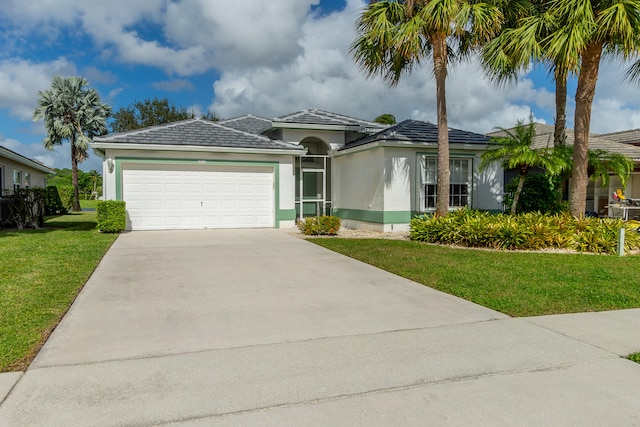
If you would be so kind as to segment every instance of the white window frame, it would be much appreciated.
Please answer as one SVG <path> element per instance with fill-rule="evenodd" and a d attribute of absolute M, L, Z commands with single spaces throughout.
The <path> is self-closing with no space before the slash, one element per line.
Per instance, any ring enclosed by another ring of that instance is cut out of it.
<path fill-rule="evenodd" d="M 13 179 L 13 189 L 15 190 L 21 188 L 22 188 L 22 172 L 21 170 L 13 169 L 12 177 Z M 16 182 L 16 177 L 18 178 L 18 182 Z"/>
<path fill-rule="evenodd" d="M 473 157 L 450 156 L 450 194 L 449 207 L 453 210 L 471 206 L 473 186 Z M 417 199 L 418 203 L 417 212 L 432 212 L 436 210 L 437 185 L 437 155 L 423 154 L 419 154 L 417 159 L 418 167 L 418 192 Z M 466 175 L 464 172 L 463 162 L 466 162 Z"/>

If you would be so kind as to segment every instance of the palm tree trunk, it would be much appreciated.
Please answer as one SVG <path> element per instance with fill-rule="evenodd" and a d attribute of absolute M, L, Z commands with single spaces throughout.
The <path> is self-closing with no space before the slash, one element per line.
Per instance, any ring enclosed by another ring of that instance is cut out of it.
<path fill-rule="evenodd" d="M 73 199 L 72 211 L 78 212 L 82 211 L 79 202 L 79 194 L 78 173 L 78 169 L 77 148 L 75 144 L 75 136 L 72 136 L 71 141 L 71 151 L 72 173 Z"/>
<path fill-rule="evenodd" d="M 518 186 L 514 195 L 514 197 L 510 212 L 511 216 L 516 214 L 517 206 L 519 199 L 523 189 L 526 177 L 526 173 L 521 172 L 519 178 Z"/>
<path fill-rule="evenodd" d="M 434 71 L 436 83 L 436 89 L 438 133 L 438 168 L 437 191 L 436 216 L 446 216 L 449 210 L 450 178 L 449 151 L 448 126 L 446 99 L 447 55 L 446 36 L 441 36 L 433 40 L 433 49 Z"/>
<path fill-rule="evenodd" d="M 567 74 L 556 70 L 555 77 L 556 88 L 555 89 L 556 112 L 554 136 L 554 146 L 557 147 L 566 144 L 566 135 L 565 131 L 566 127 L 566 114 L 567 92 Z"/>
<path fill-rule="evenodd" d="M 576 105 L 575 115 L 573 167 L 569 199 L 571 214 L 577 217 L 585 215 L 588 178 L 588 145 L 592 104 L 594 97 L 603 45 L 599 43 L 591 43 L 582 55 L 582 66 L 579 74 L 575 99 Z"/>

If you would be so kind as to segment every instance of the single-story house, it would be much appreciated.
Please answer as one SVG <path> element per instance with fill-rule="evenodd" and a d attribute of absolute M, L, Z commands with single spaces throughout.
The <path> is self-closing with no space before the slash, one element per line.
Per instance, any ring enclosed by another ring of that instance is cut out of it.
<path fill-rule="evenodd" d="M 624 193 L 627 198 L 640 199 L 640 130 L 631 130 L 607 134 L 590 134 L 589 141 L 589 149 L 605 151 L 625 155 L 634 161 L 636 165 L 624 189 Z M 618 214 L 611 209 L 604 208 L 613 202 L 612 194 L 618 189 L 623 187 L 618 177 L 611 176 L 607 186 L 603 186 L 601 181 L 594 182 L 590 180 L 587 191 L 586 211 L 597 213 L 604 216 L 614 216 Z M 536 136 L 533 144 L 533 148 L 553 147 L 554 125 L 535 123 Z M 574 142 L 574 134 L 573 129 L 566 129 L 566 143 L 571 146 Z M 517 175 L 517 171 L 505 171 L 505 185 Z M 502 130 L 486 134 L 489 136 L 504 136 Z"/>
<path fill-rule="evenodd" d="M 11 191 L 17 188 L 42 187 L 46 187 L 46 183 L 47 175 L 54 173 L 54 170 L 35 160 L 30 159 L 7 148 L 0 146 L 0 197 L 4 196 L 7 191 Z"/>
<path fill-rule="evenodd" d="M 407 230 L 413 214 L 435 211 L 437 156 L 437 127 L 431 123 L 409 120 L 390 126 L 319 110 L 305 110 L 269 120 L 251 115 L 215 122 L 199 119 L 192 119 L 149 128 L 94 138 L 92 149 L 103 158 L 103 192 L 105 199 L 126 201 L 128 230 L 260 227 L 292 228 L 297 220 L 310 215 L 333 214 L 341 217 L 343 226 L 384 231 Z M 499 166 L 478 173 L 477 166 L 490 138 L 484 135 L 450 128 L 451 178 L 451 209 L 467 206 L 477 209 L 501 210 L 504 173 Z"/>

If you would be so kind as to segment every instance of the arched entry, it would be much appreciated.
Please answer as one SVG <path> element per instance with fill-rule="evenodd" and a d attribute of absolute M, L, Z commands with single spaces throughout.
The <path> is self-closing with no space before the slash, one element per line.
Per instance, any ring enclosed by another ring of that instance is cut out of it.
<path fill-rule="evenodd" d="M 319 138 L 310 137 L 302 140 L 300 144 L 307 148 L 307 154 L 296 159 L 296 215 L 298 219 L 310 216 L 331 215 L 331 159 L 328 154 L 330 146 Z"/>

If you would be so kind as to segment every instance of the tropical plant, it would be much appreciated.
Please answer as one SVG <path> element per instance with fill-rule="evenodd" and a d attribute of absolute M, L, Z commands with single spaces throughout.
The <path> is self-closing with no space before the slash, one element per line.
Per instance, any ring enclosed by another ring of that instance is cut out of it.
<path fill-rule="evenodd" d="M 512 216 L 516 213 L 519 197 L 522 192 L 526 177 L 530 170 L 537 167 L 544 169 L 547 173 L 553 175 L 561 172 L 567 165 L 563 157 L 558 155 L 555 150 L 549 147 L 535 149 L 533 145 L 536 134 L 535 125 L 531 116 L 529 122 L 526 126 L 523 120 L 519 120 L 513 129 L 498 128 L 507 136 L 492 138 L 489 144 L 489 149 L 482 154 L 482 159 L 479 166 L 479 170 L 484 170 L 490 165 L 497 162 L 501 163 L 504 169 L 517 169 L 519 173 L 519 180 L 510 210 Z"/>
<path fill-rule="evenodd" d="M 543 41 L 555 30 L 556 21 L 548 14 L 549 2 L 537 0 L 532 1 L 514 2 L 505 5 L 506 22 L 503 29 L 499 35 L 483 46 L 482 57 L 483 68 L 494 82 L 501 84 L 518 79 L 518 71 L 528 69 L 533 62 L 543 62 L 554 77 L 555 85 L 555 106 L 556 110 L 554 124 L 554 147 L 563 146 L 566 142 L 566 120 L 567 82 L 570 71 L 557 62 L 547 57 Z"/>
<path fill-rule="evenodd" d="M 44 120 L 47 135 L 43 141 L 44 147 L 51 151 L 58 145 L 62 145 L 64 140 L 69 140 L 71 148 L 72 183 L 74 190 L 72 211 L 81 211 L 79 200 L 78 164 L 88 158 L 88 147 L 92 137 L 107 134 L 106 119 L 111 113 L 111 107 L 101 102 L 100 98 L 96 90 L 88 87 L 88 81 L 81 77 L 66 77 L 55 76 L 52 81 L 51 86 L 48 90 L 38 92 L 38 105 L 33 114 L 34 121 Z"/>
<path fill-rule="evenodd" d="M 92 196 L 97 194 L 97 188 L 98 186 L 101 182 L 101 177 L 102 179 L 100 172 L 94 169 L 94 170 L 89 171 L 86 175 L 87 175 L 92 185 Z"/>
<path fill-rule="evenodd" d="M 425 60 L 430 60 L 436 84 L 437 119 L 438 129 L 438 171 L 436 215 L 447 215 L 449 205 L 449 158 L 448 125 L 445 84 L 449 63 L 463 58 L 475 47 L 491 39 L 500 29 L 503 16 L 498 6 L 471 0 L 452 1 L 448 0 L 410 0 L 402 1 L 384 0 L 370 2 L 356 22 L 357 36 L 350 48 L 356 62 L 369 77 L 381 75 L 390 86 L 396 86 L 404 74 L 410 72 Z"/>
<path fill-rule="evenodd" d="M 570 205 L 572 214 L 576 216 L 584 215 L 585 209 L 588 178 L 588 147 L 592 104 L 594 99 L 600 64 L 603 54 L 626 60 L 640 53 L 640 0 L 550 0 L 546 5 L 545 12 L 519 21 L 517 30 L 512 35 L 512 43 L 517 49 L 509 50 L 492 56 L 490 62 L 502 62 L 511 66 L 523 64 L 527 56 L 537 61 L 544 60 L 550 61 L 557 69 L 578 75 L 575 98 L 574 141 L 572 179 L 570 183 Z M 633 79 L 637 79 L 640 65 L 637 63 L 628 70 L 627 75 Z M 503 41 L 508 45 L 508 34 Z M 514 51 L 521 56 L 511 56 Z M 517 37 L 518 33 L 529 37 Z"/>
<path fill-rule="evenodd" d="M 565 213 L 550 215 L 535 212 L 517 215 L 492 214 L 464 209 L 460 209 L 445 217 L 426 215 L 413 217 L 410 226 L 410 236 L 412 240 L 430 243 L 508 250 L 532 250 L 561 249 L 604 254 L 616 254 L 619 230 L 625 227 L 625 253 L 631 253 L 640 249 L 640 234 L 635 231 L 637 226 L 619 219 L 577 218 Z"/>
<path fill-rule="evenodd" d="M 609 152 L 601 149 L 588 149 L 588 178 L 595 182 L 600 181 L 602 186 L 607 186 L 611 175 L 616 176 L 620 181 L 624 188 L 635 166 L 634 160 L 622 154 Z M 570 173 L 572 169 L 573 146 L 558 147 L 556 151 L 564 158 L 568 165 L 567 169 Z"/>
<path fill-rule="evenodd" d="M 535 212 L 550 213 L 556 213 L 564 210 L 564 205 L 561 201 L 561 180 L 560 176 L 543 174 L 528 174 L 525 180 L 523 188 L 519 198 L 516 210 L 517 213 Z M 504 201 L 505 205 L 512 206 L 514 194 L 515 194 L 519 183 L 519 178 L 517 177 L 506 185 Z"/>

